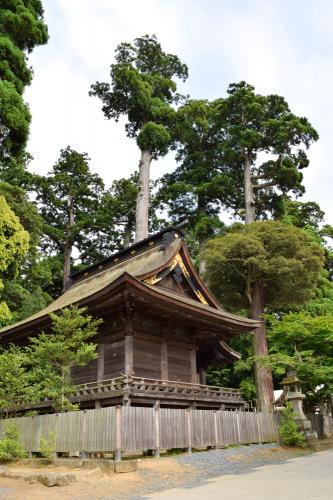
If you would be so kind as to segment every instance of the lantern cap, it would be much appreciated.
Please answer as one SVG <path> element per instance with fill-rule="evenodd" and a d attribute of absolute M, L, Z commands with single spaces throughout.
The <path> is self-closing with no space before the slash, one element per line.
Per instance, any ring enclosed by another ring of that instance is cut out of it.
<path fill-rule="evenodd" d="M 286 374 L 288 375 L 282 380 L 281 385 L 286 386 L 296 384 L 302 384 L 301 380 L 297 377 L 297 375 L 295 371 L 290 371 Z"/>

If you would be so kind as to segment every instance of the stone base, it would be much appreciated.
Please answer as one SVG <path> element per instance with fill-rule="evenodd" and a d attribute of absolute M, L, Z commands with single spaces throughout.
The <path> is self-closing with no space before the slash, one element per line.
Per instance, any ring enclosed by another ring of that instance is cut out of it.
<path fill-rule="evenodd" d="M 123 460 L 125 461 L 114 462 L 114 469 L 116 473 L 120 473 L 133 472 L 137 470 L 138 461 L 136 460 Z"/>
<path fill-rule="evenodd" d="M 107 473 L 113 472 L 115 469 L 115 463 L 113 460 L 103 459 L 87 459 L 82 461 L 82 467 L 88 469 L 92 469 L 99 468 L 102 472 Z"/>
<path fill-rule="evenodd" d="M 5 468 L 0 469 L 0 477 L 12 479 L 22 479 L 31 484 L 38 482 L 48 487 L 59 486 L 64 486 L 72 483 L 77 480 L 75 474 L 59 473 L 50 473 L 46 472 L 38 473 L 30 473 L 25 471 L 21 471 L 18 469 L 15 471 Z"/>
<path fill-rule="evenodd" d="M 312 443 L 309 443 L 309 448 L 315 452 L 325 451 L 326 450 L 333 449 L 333 439 L 321 439 L 317 441 Z"/>
<path fill-rule="evenodd" d="M 311 421 L 310 420 L 302 419 L 295 418 L 295 420 L 299 428 L 299 430 L 304 431 L 311 431 L 312 427 L 311 425 Z"/>
<path fill-rule="evenodd" d="M 137 466 L 138 462 L 137 460 L 123 460 L 118 462 L 113 460 L 104 459 L 98 460 L 100 459 L 91 459 L 82 461 L 82 467 L 88 469 L 92 469 L 99 468 L 102 472 L 107 473 L 115 472 L 120 473 L 133 472 L 137 470 Z"/>

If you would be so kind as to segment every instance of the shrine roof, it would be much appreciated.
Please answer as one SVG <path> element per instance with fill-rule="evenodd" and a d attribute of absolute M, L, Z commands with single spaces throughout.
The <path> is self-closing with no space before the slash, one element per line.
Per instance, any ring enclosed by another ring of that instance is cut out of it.
<path fill-rule="evenodd" d="M 29 317 L 19 322 L 1 329 L 0 338 L 24 330 L 31 330 L 30 334 L 34 333 L 33 328 L 44 327 L 45 322 L 49 321 L 49 315 L 71 305 L 89 305 L 106 293 L 113 293 L 114 285 L 120 281 L 123 276 L 131 277 L 134 285 L 140 285 L 143 292 L 153 292 L 156 297 L 161 297 L 174 303 L 192 308 L 193 310 L 212 315 L 215 319 L 220 318 L 223 323 L 230 322 L 235 325 L 240 325 L 244 331 L 248 331 L 258 326 L 258 322 L 239 316 L 227 313 L 216 300 L 204 284 L 192 264 L 184 240 L 182 232 L 176 228 L 169 228 L 134 245 L 123 251 L 119 252 L 104 260 L 72 275 L 70 287 L 61 295 L 44 309 Z M 166 273 L 176 267 L 179 268 L 179 272 L 183 272 L 187 281 L 193 292 L 192 298 L 156 285 L 162 280 Z"/>

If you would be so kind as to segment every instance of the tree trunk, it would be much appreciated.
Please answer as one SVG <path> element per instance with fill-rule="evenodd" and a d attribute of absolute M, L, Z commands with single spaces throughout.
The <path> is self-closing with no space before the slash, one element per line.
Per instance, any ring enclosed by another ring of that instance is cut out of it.
<path fill-rule="evenodd" d="M 199 216 L 199 218 L 207 216 L 207 203 L 205 198 L 199 193 L 198 195 L 197 202 L 197 209 Z M 206 270 L 206 262 L 202 254 L 198 254 L 200 255 L 199 264 L 199 275 L 202 276 L 205 274 Z M 198 239 L 199 247 L 200 249 L 207 239 L 207 235 L 198 234 Z"/>
<path fill-rule="evenodd" d="M 149 150 L 141 150 L 141 158 L 139 164 L 139 191 L 137 196 L 136 207 L 136 223 L 135 242 L 137 242 L 148 237 L 148 228 L 149 206 L 149 192 L 150 170 L 150 165 L 153 157 Z"/>
<path fill-rule="evenodd" d="M 64 252 L 64 257 L 63 280 L 63 291 L 69 288 L 71 280 L 70 279 L 71 269 L 72 247 L 73 247 L 72 242 L 72 237 L 71 230 L 75 223 L 74 216 L 74 201 L 72 195 L 69 198 L 69 218 L 67 230 L 67 235 L 65 243 Z"/>
<path fill-rule="evenodd" d="M 252 302 L 250 310 L 251 319 L 261 320 L 261 326 L 254 331 L 253 338 L 253 350 L 255 356 L 268 356 L 268 348 L 266 334 L 266 326 L 262 318 L 264 311 L 263 290 L 261 284 L 255 282 L 252 293 Z M 261 411 L 272 411 L 274 401 L 273 390 L 273 384 L 271 370 L 262 366 L 258 362 L 254 362 L 254 366 L 255 380 L 257 392 L 258 409 Z"/>
<path fill-rule="evenodd" d="M 124 228 L 123 237 L 123 248 L 125 249 L 129 247 L 131 242 L 132 228 L 130 224 L 126 224 Z"/>
<path fill-rule="evenodd" d="M 253 340 L 253 348 L 254 356 L 268 356 L 268 349 L 266 333 L 266 325 L 262 318 L 264 311 L 263 289 L 260 283 L 255 283 L 252 290 L 251 297 L 251 303 L 250 314 L 252 319 L 261 320 L 261 326 L 254 331 Z M 274 400 L 272 375 L 270 370 L 262 366 L 256 361 L 254 365 L 255 380 L 257 395 L 258 406 L 261 411 L 272 411 Z M 245 203 L 245 224 L 249 224 L 255 222 L 255 203 L 253 185 L 251 175 L 251 164 L 249 156 L 247 152 L 243 149 L 244 163 L 244 181 Z"/>
<path fill-rule="evenodd" d="M 250 160 L 248 154 L 244 153 L 244 180 L 245 202 L 245 224 L 249 224 L 255 221 L 255 209 L 254 194 L 252 181 L 251 176 L 251 165 Z"/>

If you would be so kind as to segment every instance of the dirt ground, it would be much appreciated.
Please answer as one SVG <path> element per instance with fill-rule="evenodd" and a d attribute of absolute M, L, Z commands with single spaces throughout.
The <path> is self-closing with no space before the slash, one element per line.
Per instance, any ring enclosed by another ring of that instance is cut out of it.
<path fill-rule="evenodd" d="M 86 469 L 45 466 L 34 468 L 21 465 L 9 466 L 7 470 L 32 474 L 38 472 L 70 473 L 76 475 L 77 481 L 66 486 L 47 487 L 39 483 L 30 484 L 22 479 L 0 478 L 0 500 L 56 500 L 60 499 L 73 500 L 123 500 L 127 499 L 136 500 L 141 499 L 150 492 L 196 484 L 200 480 L 211 477 L 211 464 L 207 470 L 208 474 L 197 464 L 182 463 L 185 455 L 171 457 L 164 457 L 158 460 L 153 458 L 143 458 L 138 461 L 138 470 L 134 472 L 121 474 L 111 473 L 101 473 L 99 469 L 91 470 Z M 228 459 L 229 463 L 248 465 L 252 462 L 259 463 L 271 462 L 280 463 L 305 452 L 286 450 L 279 447 L 263 449 L 257 449 L 250 453 L 244 448 L 234 449 Z M 200 465 L 212 456 L 209 452 L 199 453 L 190 455 L 197 463 L 199 458 Z M 223 450 L 219 450 L 222 454 L 217 458 L 219 463 L 223 459 Z"/>
<path fill-rule="evenodd" d="M 45 471 L 58 473 L 62 472 L 75 474 L 77 481 L 67 486 L 55 487 L 45 487 L 39 483 L 29 484 L 24 480 L 0 478 L 0 500 L 51 500 L 66 499 L 75 500 L 127 498 L 133 496 L 137 496 L 150 480 L 152 476 L 157 482 L 166 480 L 181 485 L 184 473 L 188 472 L 189 467 L 179 464 L 175 459 L 165 458 L 159 460 L 146 458 L 139 461 L 138 471 L 124 474 L 104 474 L 97 470 L 72 469 L 61 467 L 53 467 L 49 466 L 37 469 L 17 466 L 9 468 L 13 471 L 32 473 Z"/>

